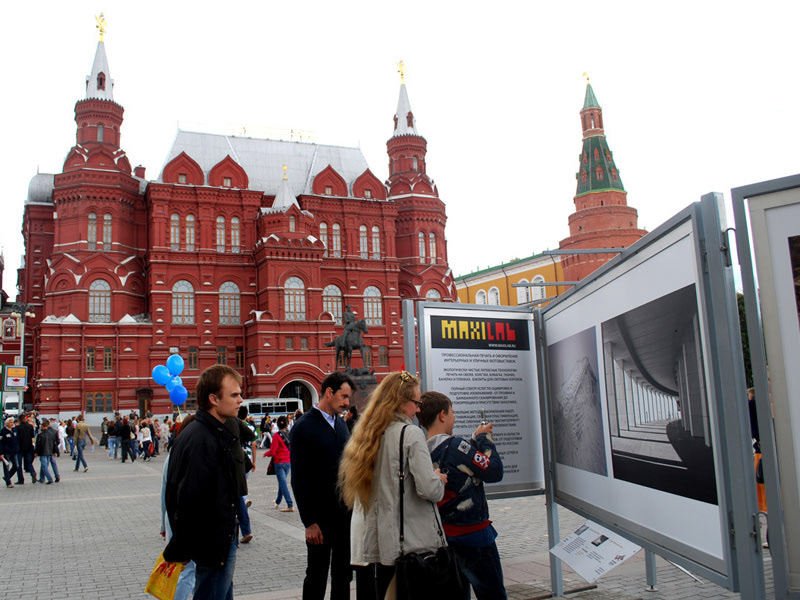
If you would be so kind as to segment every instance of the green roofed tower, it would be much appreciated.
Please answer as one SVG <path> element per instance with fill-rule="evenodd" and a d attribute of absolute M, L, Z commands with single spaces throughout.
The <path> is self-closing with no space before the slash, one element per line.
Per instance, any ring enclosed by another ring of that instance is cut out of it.
<path fill-rule="evenodd" d="M 602 110 L 591 85 L 587 80 L 584 104 L 580 114 L 583 137 L 578 171 L 576 175 L 577 187 L 574 199 L 576 210 L 569 218 L 570 236 L 560 242 L 560 249 L 614 248 L 627 247 L 644 235 L 645 231 L 637 228 L 638 215 L 636 209 L 627 205 L 626 192 L 605 135 Z M 564 258 L 564 275 L 566 280 L 580 280 L 612 258 L 613 254 L 568 256 Z"/>

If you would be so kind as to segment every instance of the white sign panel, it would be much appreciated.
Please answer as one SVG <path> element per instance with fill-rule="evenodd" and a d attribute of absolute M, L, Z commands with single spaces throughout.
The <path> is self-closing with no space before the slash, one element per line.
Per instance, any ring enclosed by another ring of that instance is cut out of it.
<path fill-rule="evenodd" d="M 592 583 L 638 552 L 642 548 L 592 521 L 588 521 L 550 550 L 551 553 L 571 567 L 575 572 L 588 582 Z"/>
<path fill-rule="evenodd" d="M 453 402 L 456 418 L 454 435 L 469 438 L 480 423 L 482 413 L 494 426 L 493 438 L 504 464 L 504 477 L 502 482 L 488 486 L 488 492 L 528 492 L 543 489 L 544 485 L 537 375 L 532 314 L 518 311 L 482 309 L 471 310 L 461 305 L 429 303 L 420 305 L 419 316 L 421 371 L 424 390 L 438 391 L 448 396 Z"/>

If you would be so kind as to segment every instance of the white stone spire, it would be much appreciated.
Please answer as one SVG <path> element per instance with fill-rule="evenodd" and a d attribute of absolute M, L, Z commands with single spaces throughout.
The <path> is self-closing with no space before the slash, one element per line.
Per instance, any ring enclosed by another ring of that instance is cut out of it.
<path fill-rule="evenodd" d="M 287 165 L 283 165 L 284 175 L 278 192 L 272 206 L 272 210 L 284 212 L 294 205 L 300 208 L 295 197 L 292 193 L 288 183 L 287 170 Z"/>
<path fill-rule="evenodd" d="M 110 71 L 103 42 L 101 39 L 98 43 L 91 74 L 86 79 L 86 99 L 95 98 L 113 101 L 113 81 L 110 76 Z"/>
<path fill-rule="evenodd" d="M 416 128 L 416 121 L 411 110 L 410 104 L 406 88 L 405 83 L 401 83 L 397 109 L 395 116 L 395 125 L 393 137 L 405 135 L 419 135 Z"/>

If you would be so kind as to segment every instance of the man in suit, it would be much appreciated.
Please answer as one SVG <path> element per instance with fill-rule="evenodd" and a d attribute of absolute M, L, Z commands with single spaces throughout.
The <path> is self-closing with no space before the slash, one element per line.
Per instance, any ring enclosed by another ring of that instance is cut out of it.
<path fill-rule="evenodd" d="M 353 380 L 346 373 L 337 371 L 328 376 L 322 383 L 320 402 L 293 425 L 290 434 L 291 456 L 291 481 L 301 519 L 306 528 L 307 566 L 303 587 L 303 600 L 322 600 L 325 595 L 329 565 L 331 573 L 331 600 L 349 599 L 352 576 L 349 539 L 350 513 L 342 501 L 337 490 L 338 467 L 344 447 L 350 436 L 349 430 L 340 415 L 347 409 L 355 387 Z"/>

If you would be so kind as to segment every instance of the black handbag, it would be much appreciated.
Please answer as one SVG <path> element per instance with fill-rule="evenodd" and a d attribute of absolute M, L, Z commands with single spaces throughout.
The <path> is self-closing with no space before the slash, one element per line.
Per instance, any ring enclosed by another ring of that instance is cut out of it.
<path fill-rule="evenodd" d="M 403 442 L 406 424 L 401 431 L 400 438 L 399 498 L 400 502 L 400 555 L 395 563 L 396 579 L 396 596 L 398 600 L 459 600 L 465 596 L 467 583 L 457 565 L 453 551 L 446 543 L 435 505 L 431 503 L 432 510 L 439 535 L 444 544 L 435 551 L 415 553 L 405 553 L 403 549 L 404 537 L 404 516 L 403 512 L 404 480 Z"/>

